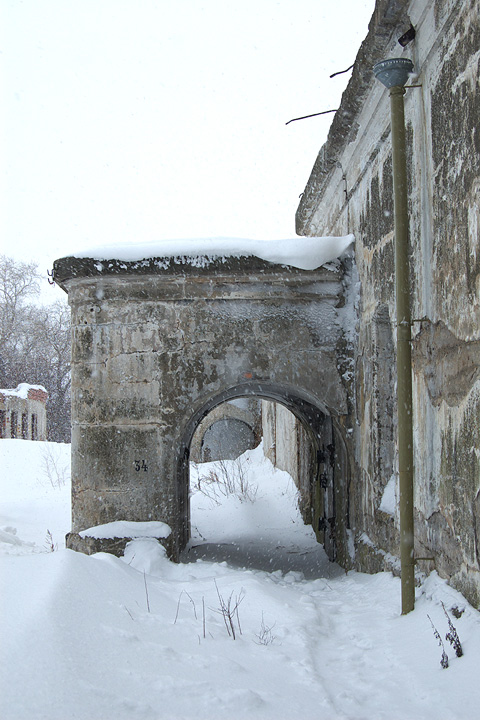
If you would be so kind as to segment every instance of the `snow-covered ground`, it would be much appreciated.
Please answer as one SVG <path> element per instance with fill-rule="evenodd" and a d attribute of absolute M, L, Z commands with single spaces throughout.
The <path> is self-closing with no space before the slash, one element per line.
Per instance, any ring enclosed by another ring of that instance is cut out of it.
<path fill-rule="evenodd" d="M 249 498 L 228 494 L 213 478 L 223 474 L 218 464 L 202 465 L 192 471 L 192 543 L 183 563 L 172 564 L 154 539 L 135 540 L 122 560 L 102 553 L 89 557 L 64 549 L 63 537 L 69 528 L 68 446 L 18 440 L 1 440 L 0 566 L 1 570 L 1 664 L 0 717 L 4 720 L 194 720 L 310 717 L 361 720 L 444 720 L 480 717 L 478 678 L 480 663 L 480 613 L 433 573 L 417 591 L 416 610 L 405 617 L 400 614 L 400 581 L 387 573 L 368 575 L 344 571 L 328 562 L 309 529 L 302 524 L 295 505 L 295 490 L 288 474 L 274 470 L 259 448 L 244 455 L 241 473 Z M 449 629 L 442 602 L 451 615 L 465 654 L 458 659 L 445 636 Z M 428 615 L 442 636 L 450 662 L 448 670 L 440 667 L 441 654 Z M 235 639 L 227 633 L 226 608 L 230 602 Z M 233 466 L 225 468 L 231 480 L 236 470 Z"/>

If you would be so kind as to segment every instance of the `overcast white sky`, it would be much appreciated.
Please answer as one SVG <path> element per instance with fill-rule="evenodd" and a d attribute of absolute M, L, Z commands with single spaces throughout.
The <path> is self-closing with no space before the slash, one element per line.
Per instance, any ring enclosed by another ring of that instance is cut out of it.
<path fill-rule="evenodd" d="M 3 79 L 3 158 L 1 235 L 3 252 L 18 259 L 37 260 L 45 270 L 55 259 L 81 248 L 118 242 L 146 242 L 169 238 L 221 236 L 269 239 L 295 236 L 294 212 L 319 150 L 326 138 L 332 115 L 284 125 L 291 118 L 337 107 L 350 73 L 329 80 L 329 75 L 352 64 L 375 6 L 372 0 L 1 0 L 1 56 Z"/>

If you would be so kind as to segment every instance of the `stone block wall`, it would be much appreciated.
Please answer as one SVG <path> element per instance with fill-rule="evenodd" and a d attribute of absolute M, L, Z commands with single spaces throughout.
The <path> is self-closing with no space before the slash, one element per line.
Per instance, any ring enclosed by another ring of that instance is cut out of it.
<path fill-rule="evenodd" d="M 473 604 L 480 607 L 480 129 L 480 22 L 478 1 L 472 0 L 379 0 L 326 144 L 321 150 L 297 212 L 297 232 L 307 235 L 356 234 L 355 257 L 359 286 L 355 387 L 355 477 L 351 503 L 357 550 L 357 568 L 371 570 L 395 564 L 393 557 L 398 553 L 398 519 L 395 500 L 397 471 L 395 394 L 396 390 L 393 197 L 389 99 L 387 90 L 373 77 L 372 65 L 389 57 L 409 57 L 417 72 L 405 94 L 407 146 L 413 357 L 415 485 L 415 556 L 435 558 L 418 564 L 423 571 L 435 568 L 465 594 Z M 397 40 L 413 24 L 416 38 L 403 49 Z"/>

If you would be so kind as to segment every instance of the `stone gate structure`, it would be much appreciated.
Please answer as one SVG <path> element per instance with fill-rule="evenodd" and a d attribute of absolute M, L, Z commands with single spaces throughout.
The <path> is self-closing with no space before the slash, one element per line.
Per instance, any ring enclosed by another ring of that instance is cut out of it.
<path fill-rule="evenodd" d="M 69 545 L 82 548 L 79 530 L 115 519 L 162 520 L 171 525 L 170 552 L 176 558 L 188 539 L 188 459 L 193 432 L 209 411 L 228 399 L 253 397 L 280 402 L 302 423 L 294 463 L 302 498 L 302 511 L 332 559 L 364 571 L 397 570 L 399 549 L 397 421 L 396 414 L 395 281 L 392 154 L 388 92 L 373 76 L 373 65 L 387 58 L 408 58 L 418 73 L 405 94 L 409 209 L 415 491 L 415 557 L 422 571 L 436 570 L 480 608 L 480 129 L 480 22 L 478 0 L 377 0 L 368 35 L 361 47 L 327 141 L 319 153 L 296 214 L 298 244 L 310 253 L 309 236 L 355 234 L 354 257 L 310 272 L 251 258 L 146 258 L 138 263 L 66 258 L 55 263 L 55 280 L 68 292 L 73 316 L 73 530 Z M 279 416 L 272 425 L 280 438 Z M 267 449 L 278 458 L 275 441 Z M 291 468 L 291 457 L 280 460 Z"/>
<path fill-rule="evenodd" d="M 347 511 L 350 474 L 348 457 L 350 413 L 347 384 L 351 359 L 344 329 L 344 271 L 339 263 L 311 272 L 254 258 L 182 258 L 147 258 L 137 262 L 68 258 L 55 262 L 55 280 L 68 294 L 72 312 L 72 489 L 73 528 L 68 540 L 70 548 L 89 550 L 79 531 L 118 519 L 167 522 L 172 531 L 166 543 L 172 557 L 177 558 L 189 539 L 189 514 L 188 491 L 190 445 L 195 430 L 210 411 L 224 401 L 245 397 L 267 398 L 283 404 L 299 418 L 311 438 L 311 452 L 304 459 L 313 524 L 331 556 L 346 556 Z"/>

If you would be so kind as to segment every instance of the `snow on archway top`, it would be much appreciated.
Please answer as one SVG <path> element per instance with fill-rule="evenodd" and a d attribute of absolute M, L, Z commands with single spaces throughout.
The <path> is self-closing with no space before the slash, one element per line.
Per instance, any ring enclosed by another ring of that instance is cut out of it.
<path fill-rule="evenodd" d="M 101 261 L 113 259 L 128 262 L 135 262 L 150 258 L 169 257 L 190 259 L 196 266 L 200 258 L 206 264 L 210 260 L 229 257 L 248 257 L 253 256 L 272 263 L 292 266 L 305 270 L 313 270 L 340 257 L 354 241 L 354 236 L 351 234 L 343 237 L 299 237 L 292 239 L 262 241 L 258 240 L 233 238 L 215 238 L 168 240 L 149 243 L 121 243 L 73 253 L 75 258 L 90 258 Z"/>

